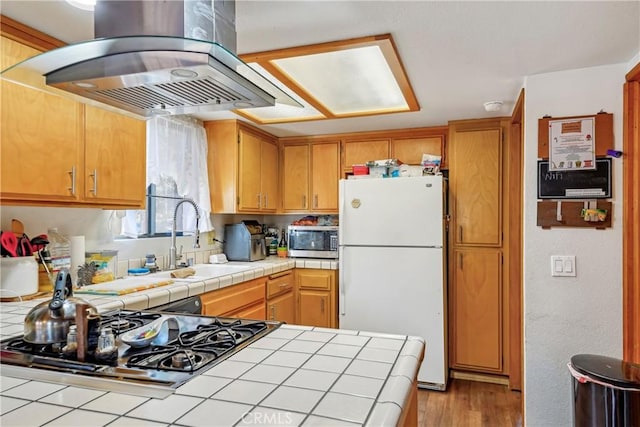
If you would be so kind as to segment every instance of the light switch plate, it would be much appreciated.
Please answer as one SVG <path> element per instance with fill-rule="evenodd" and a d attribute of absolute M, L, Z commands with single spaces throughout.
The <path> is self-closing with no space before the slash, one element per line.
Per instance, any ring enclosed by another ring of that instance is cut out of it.
<path fill-rule="evenodd" d="M 562 256 L 556 255 L 551 257 L 551 275 L 553 276 L 576 277 L 576 264 L 574 255 L 566 255 Z"/>

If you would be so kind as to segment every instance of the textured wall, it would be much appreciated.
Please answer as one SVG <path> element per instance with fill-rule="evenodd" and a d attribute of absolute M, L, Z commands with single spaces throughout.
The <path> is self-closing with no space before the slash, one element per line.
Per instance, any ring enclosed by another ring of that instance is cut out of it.
<path fill-rule="evenodd" d="M 536 226 L 536 165 L 538 132 L 537 127 L 538 119 L 547 114 L 553 117 L 588 115 L 603 110 L 614 115 L 615 148 L 622 150 L 622 86 L 628 67 L 625 63 L 599 67 L 544 74 L 527 77 L 525 85 L 526 97 L 525 147 L 524 302 L 525 356 L 525 421 L 527 426 L 570 426 L 572 422 L 571 377 L 566 366 L 573 354 L 589 353 L 620 357 L 622 353 L 622 186 L 622 159 L 613 159 L 613 227 L 605 230 L 570 228 L 554 228 L 546 231 Z M 576 255 L 577 277 L 550 277 L 550 255 Z"/>

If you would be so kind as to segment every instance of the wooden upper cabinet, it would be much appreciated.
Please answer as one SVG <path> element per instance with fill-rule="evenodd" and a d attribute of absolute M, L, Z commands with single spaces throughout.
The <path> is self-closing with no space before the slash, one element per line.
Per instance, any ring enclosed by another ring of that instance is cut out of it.
<path fill-rule="evenodd" d="M 284 145 L 282 151 L 283 155 L 282 168 L 283 212 L 304 212 L 337 213 L 338 205 L 339 153 L 339 141 L 332 141 Z"/>
<path fill-rule="evenodd" d="M 208 170 L 212 209 L 213 213 L 248 213 L 275 212 L 279 203 L 278 184 L 278 148 L 275 138 L 246 124 L 233 120 L 205 122 L 208 144 Z"/>
<path fill-rule="evenodd" d="M 274 141 L 262 135 L 239 128 L 239 163 L 238 174 L 239 192 L 238 211 L 276 212 L 278 197 L 277 184 L 278 148 Z"/>
<path fill-rule="evenodd" d="M 84 105 L 69 99 L 8 82 L 2 80 L 1 135 L 1 186 L 0 197 L 3 202 L 21 204 L 54 205 L 83 205 L 117 207 L 144 207 L 145 173 L 145 123 L 123 116 Z M 2 69 L 41 52 L 2 36 Z"/>
<path fill-rule="evenodd" d="M 443 136 L 435 136 L 433 137 L 399 138 L 393 139 L 391 147 L 391 158 L 397 159 L 405 164 L 414 165 L 420 165 L 422 161 L 422 154 L 430 154 L 444 157 L 443 152 L 444 147 Z"/>
<path fill-rule="evenodd" d="M 453 227 L 451 231 L 454 245 L 502 246 L 502 130 L 499 128 L 475 130 L 460 130 L 452 133 L 449 147 L 450 181 L 450 202 Z"/>
<path fill-rule="evenodd" d="M 82 122 L 82 108 L 78 103 L 39 91 L 2 81 L 1 112 L 0 127 L 1 196 L 2 201 L 65 202 L 77 202 L 81 200 L 83 189 L 82 179 L 83 169 Z"/>
<path fill-rule="evenodd" d="M 309 145 L 285 145 L 283 148 L 283 158 L 282 165 L 283 211 L 304 211 L 309 209 Z"/>
<path fill-rule="evenodd" d="M 259 210 L 261 206 L 261 139 L 255 135 L 247 132 L 239 131 L 239 170 L 238 181 L 239 193 L 238 210 Z"/>
<path fill-rule="evenodd" d="M 111 204 L 144 207 L 146 178 L 146 122 L 86 105 L 85 110 L 85 162 L 84 181 L 85 200 L 92 201 L 102 204 Z"/>
<path fill-rule="evenodd" d="M 318 212 L 337 213 L 338 209 L 339 152 L 339 144 L 336 142 L 332 143 L 325 143 L 313 144 L 311 147 L 311 168 L 312 172 L 311 189 L 312 198 L 311 211 Z"/>
<path fill-rule="evenodd" d="M 80 200 L 83 191 L 80 182 L 83 164 L 81 139 L 82 135 L 82 108 L 79 103 L 2 80 L 1 84 L 0 153 L 1 171 L 0 196 L 3 202 L 10 201 L 30 201 L 75 202 Z M 1 61 L 3 69 L 40 52 L 9 39 L 2 37 Z"/>
<path fill-rule="evenodd" d="M 278 149 L 277 145 L 267 141 L 263 141 L 261 145 L 261 195 L 262 211 L 266 211 L 275 212 L 278 207 Z"/>
<path fill-rule="evenodd" d="M 358 164 L 364 164 L 370 161 L 390 158 L 389 157 L 390 149 L 390 139 L 375 139 L 373 140 L 363 140 L 353 141 L 347 140 L 343 142 L 343 150 L 344 154 L 343 163 L 343 170 L 350 171 L 352 166 Z"/>

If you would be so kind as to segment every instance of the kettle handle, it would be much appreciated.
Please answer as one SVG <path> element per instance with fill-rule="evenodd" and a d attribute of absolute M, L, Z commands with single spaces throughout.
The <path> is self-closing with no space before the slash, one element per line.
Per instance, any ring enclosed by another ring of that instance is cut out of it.
<path fill-rule="evenodd" d="M 68 269 L 61 269 L 57 275 L 56 280 L 53 291 L 53 296 L 51 301 L 49 304 L 49 310 L 56 311 L 61 309 L 67 296 L 71 296 L 72 290 L 71 276 L 70 275 Z"/>

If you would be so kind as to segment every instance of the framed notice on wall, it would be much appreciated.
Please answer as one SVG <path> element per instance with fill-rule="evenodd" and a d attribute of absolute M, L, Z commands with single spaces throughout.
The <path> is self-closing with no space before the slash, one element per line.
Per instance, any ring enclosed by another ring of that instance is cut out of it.
<path fill-rule="evenodd" d="M 549 121 L 549 171 L 563 171 L 592 170 L 596 169 L 595 130 L 595 117 L 580 118 Z"/>

